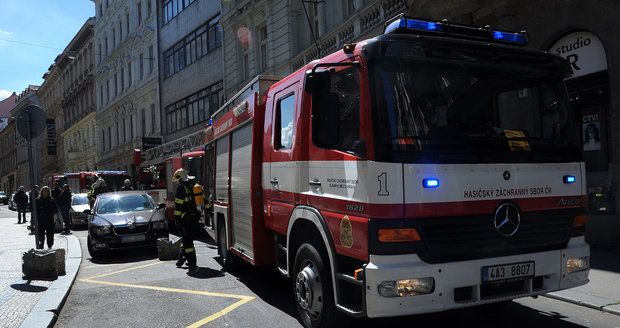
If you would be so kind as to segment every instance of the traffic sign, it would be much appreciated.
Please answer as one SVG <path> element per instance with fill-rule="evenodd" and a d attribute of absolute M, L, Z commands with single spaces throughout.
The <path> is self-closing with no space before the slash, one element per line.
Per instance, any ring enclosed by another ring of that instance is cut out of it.
<path fill-rule="evenodd" d="M 18 131 L 20 135 L 26 139 L 31 139 L 36 137 L 40 135 L 43 131 L 46 125 L 46 119 L 45 114 L 41 107 L 31 104 L 21 111 L 17 117 L 16 122 L 16 126 Z"/>

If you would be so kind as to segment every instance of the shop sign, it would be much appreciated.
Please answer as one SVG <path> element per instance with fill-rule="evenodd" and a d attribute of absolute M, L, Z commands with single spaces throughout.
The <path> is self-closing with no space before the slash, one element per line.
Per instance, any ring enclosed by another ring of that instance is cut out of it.
<path fill-rule="evenodd" d="M 585 31 L 580 31 L 568 34 L 563 37 L 550 47 L 549 52 L 560 56 L 566 59 L 569 63 L 573 71 L 573 75 L 569 78 L 574 78 L 601 71 L 607 70 L 607 63 L 606 54 L 602 44 L 598 38 L 593 33 Z"/>

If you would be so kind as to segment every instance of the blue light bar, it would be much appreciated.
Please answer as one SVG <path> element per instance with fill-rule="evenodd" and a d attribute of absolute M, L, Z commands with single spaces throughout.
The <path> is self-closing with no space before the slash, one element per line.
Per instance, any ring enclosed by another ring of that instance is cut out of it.
<path fill-rule="evenodd" d="M 527 45 L 529 42 L 528 38 L 523 34 L 519 33 L 508 32 L 498 31 L 493 31 L 493 39 L 500 41 L 519 44 L 522 45 Z"/>
<path fill-rule="evenodd" d="M 570 175 L 566 175 L 564 176 L 563 177 L 563 182 L 566 184 L 570 184 L 575 182 L 576 180 L 575 176 Z"/>
<path fill-rule="evenodd" d="M 435 188 L 439 186 L 439 180 L 435 178 L 426 178 L 428 179 L 423 179 L 423 187 L 426 188 Z"/>
<path fill-rule="evenodd" d="M 384 34 L 407 34 L 405 33 L 440 35 L 445 37 L 474 40 L 515 45 L 526 46 L 529 42 L 529 37 L 525 31 L 517 32 L 498 30 L 488 27 L 480 27 L 461 24 L 448 22 L 447 20 L 440 21 L 436 21 L 407 17 L 401 14 L 390 20 L 388 20 L 384 29 Z"/>
<path fill-rule="evenodd" d="M 440 23 L 409 18 L 400 18 L 390 23 L 384 30 L 384 34 L 388 34 L 396 32 L 397 29 L 415 30 L 419 31 L 440 32 L 444 32 L 444 26 Z"/>

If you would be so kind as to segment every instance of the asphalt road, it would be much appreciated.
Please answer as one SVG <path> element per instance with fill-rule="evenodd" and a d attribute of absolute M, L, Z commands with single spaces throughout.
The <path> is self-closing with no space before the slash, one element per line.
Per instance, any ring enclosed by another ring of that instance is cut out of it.
<path fill-rule="evenodd" d="M 269 269 L 243 268 L 233 273 L 221 273 L 216 248 L 212 245 L 196 242 L 199 268 L 197 276 L 188 276 L 186 270 L 176 268 L 173 261 L 161 262 L 157 259 L 155 250 L 129 251 L 118 252 L 96 264 L 91 260 L 86 247 L 86 231 L 75 232 L 81 241 L 84 256 L 77 279 L 56 322 L 56 327 L 268 327 L 301 327 L 296 318 L 296 313 L 288 282 Z M 425 315 L 384 319 L 366 319 L 352 320 L 349 327 L 475 327 L 620 327 L 620 317 L 548 298 L 541 297 L 537 299 L 528 298 L 515 301 L 501 309 L 482 307 Z"/>

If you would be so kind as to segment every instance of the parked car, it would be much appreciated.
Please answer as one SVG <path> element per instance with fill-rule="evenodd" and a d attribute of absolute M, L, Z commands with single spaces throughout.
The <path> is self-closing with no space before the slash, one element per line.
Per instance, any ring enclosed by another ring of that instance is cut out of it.
<path fill-rule="evenodd" d="M 70 213 L 71 222 L 73 226 L 83 226 L 88 225 L 88 214 L 84 213 L 85 210 L 89 210 L 90 208 L 87 197 L 87 193 L 72 194 Z"/>
<path fill-rule="evenodd" d="M 9 198 L 4 191 L 0 191 L 0 203 L 5 204 L 3 205 L 8 205 L 9 203 Z"/>
<path fill-rule="evenodd" d="M 10 198 L 8 210 L 17 211 L 17 205 L 14 198 L 16 193 L 12 193 Z M 26 208 L 26 212 L 30 212 L 30 204 L 28 200 L 28 203 L 28 204 Z M 28 199 L 29 201 L 30 197 L 30 196 L 29 192 L 26 192 Z"/>
<path fill-rule="evenodd" d="M 157 238 L 168 237 L 167 222 L 165 218 L 165 204 L 161 203 L 156 206 L 150 196 L 144 191 L 127 191 L 118 193 L 106 193 L 98 195 L 92 209 L 83 211 L 89 215 L 87 245 L 89 253 L 93 259 L 98 259 L 103 251 L 141 247 L 156 247 Z"/>

